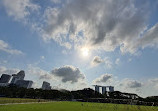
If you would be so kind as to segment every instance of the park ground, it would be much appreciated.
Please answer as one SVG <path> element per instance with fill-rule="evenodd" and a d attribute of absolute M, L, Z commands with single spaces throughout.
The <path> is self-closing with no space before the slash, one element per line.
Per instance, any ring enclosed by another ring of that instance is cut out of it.
<path fill-rule="evenodd" d="M 33 100 L 31 99 L 30 98 L 31 102 L 29 102 L 29 98 L 28 100 L 27 98 L 27 104 L 23 103 L 25 104 L 7 104 L 8 103 L 2 104 L 0 106 L 0 111 L 158 111 L 158 107 L 148 106 L 131 105 L 121 104 L 116 104 L 102 103 L 98 103 L 80 102 L 68 102 L 64 101 L 54 102 L 44 102 L 38 103 L 37 100 L 33 103 L 32 104 Z M 26 100 L 26 99 L 24 99 L 22 100 Z M 21 103 L 22 103 L 22 101 L 21 99 Z M 9 99 L 8 100 L 9 102 Z"/>

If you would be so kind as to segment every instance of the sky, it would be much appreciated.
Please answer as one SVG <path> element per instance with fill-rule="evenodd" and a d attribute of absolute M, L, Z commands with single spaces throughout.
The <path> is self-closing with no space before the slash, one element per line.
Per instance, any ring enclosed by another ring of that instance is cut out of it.
<path fill-rule="evenodd" d="M 118 0 L 120 1 L 112 0 L 10 0 L 1 0 L 0 3 L 0 75 L 4 73 L 13 74 L 21 70 L 25 70 L 25 79 L 34 81 L 33 88 L 40 88 L 43 81 L 49 81 L 53 89 L 62 89 L 75 90 L 91 87 L 92 89 L 94 84 L 107 86 L 108 85 L 114 86 L 116 90 L 124 92 L 135 93 L 143 97 L 152 96 L 157 95 L 158 89 L 158 13 L 158 0 Z"/>

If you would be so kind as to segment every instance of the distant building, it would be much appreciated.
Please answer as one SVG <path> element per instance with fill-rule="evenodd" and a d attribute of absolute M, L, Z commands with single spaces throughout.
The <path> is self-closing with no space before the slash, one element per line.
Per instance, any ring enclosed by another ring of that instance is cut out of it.
<path fill-rule="evenodd" d="M 1 78 L 0 79 L 0 83 L 8 83 L 11 77 L 11 75 L 6 74 L 2 74 Z"/>
<path fill-rule="evenodd" d="M 16 85 L 19 87 L 30 88 L 32 87 L 33 81 L 25 80 L 17 80 L 15 84 Z"/>
<path fill-rule="evenodd" d="M 114 87 L 113 86 L 109 86 L 109 92 L 114 92 Z"/>
<path fill-rule="evenodd" d="M 102 94 L 105 94 L 106 92 L 106 87 L 102 87 Z"/>
<path fill-rule="evenodd" d="M 95 91 L 99 92 L 99 86 L 96 85 L 95 87 Z"/>
<path fill-rule="evenodd" d="M 43 81 L 42 88 L 44 90 L 51 90 L 51 88 L 50 83 L 49 83 L 45 81 Z"/>
<path fill-rule="evenodd" d="M 102 94 L 105 94 L 107 92 L 114 92 L 114 86 L 104 86 L 96 85 L 92 85 L 95 87 L 95 91 L 100 93 L 99 88 L 100 90 L 100 86 L 102 89 Z M 108 88 L 109 88 L 109 91 L 105 90 Z"/>
<path fill-rule="evenodd" d="M 17 80 L 24 80 L 25 74 L 26 73 L 22 70 L 16 74 L 11 75 L 13 76 L 11 83 L 11 84 L 15 84 Z"/>
<path fill-rule="evenodd" d="M 3 87 L 9 86 L 9 83 L 0 83 L 0 86 Z"/>

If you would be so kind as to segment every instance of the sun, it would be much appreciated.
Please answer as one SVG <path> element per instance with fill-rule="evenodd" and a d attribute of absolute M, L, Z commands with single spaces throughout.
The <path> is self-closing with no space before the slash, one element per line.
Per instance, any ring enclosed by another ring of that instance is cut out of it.
<path fill-rule="evenodd" d="M 87 57 L 89 54 L 89 49 L 84 47 L 84 48 L 81 49 L 82 53 L 82 56 Z"/>

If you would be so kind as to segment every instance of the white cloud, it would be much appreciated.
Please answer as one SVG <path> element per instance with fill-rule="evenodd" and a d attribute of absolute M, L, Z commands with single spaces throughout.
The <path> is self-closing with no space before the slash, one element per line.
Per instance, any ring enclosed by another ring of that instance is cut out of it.
<path fill-rule="evenodd" d="M 95 79 L 94 79 L 92 83 L 94 84 L 101 85 L 110 85 L 114 86 L 115 91 L 118 91 L 130 93 L 135 93 L 140 95 L 144 97 L 146 96 L 156 94 L 154 91 L 152 94 L 150 94 L 150 92 L 152 90 L 154 90 L 155 91 L 153 87 L 152 88 L 150 84 L 150 86 L 144 82 L 141 81 L 128 78 L 124 79 L 118 79 L 118 77 L 117 77 L 112 74 L 104 74 L 99 77 Z M 149 88 L 150 90 L 148 90 Z"/>
<path fill-rule="evenodd" d="M 120 63 L 120 59 L 118 57 L 115 61 L 115 64 L 119 65 L 118 64 Z"/>
<path fill-rule="evenodd" d="M 149 81 L 152 85 L 152 87 L 153 85 L 155 89 L 158 90 L 158 78 L 154 78 L 156 79 L 149 79 Z"/>
<path fill-rule="evenodd" d="M 129 80 L 127 83 L 127 84 L 129 87 L 130 88 L 137 88 L 142 87 L 143 84 L 141 82 L 134 80 Z"/>
<path fill-rule="evenodd" d="M 44 81 L 45 81 L 49 82 L 54 85 L 57 85 L 55 83 L 59 81 L 52 75 L 51 75 L 49 71 L 41 69 L 41 68 L 37 66 L 32 64 L 28 64 L 27 68 L 26 69 L 27 77 L 29 77 L 33 82 L 33 88 L 41 88 L 43 80 Z"/>
<path fill-rule="evenodd" d="M 91 62 L 91 64 L 95 66 L 100 64 L 104 62 L 103 58 L 102 60 L 100 56 L 95 56 Z"/>
<path fill-rule="evenodd" d="M 145 34 L 141 37 L 138 38 L 134 38 L 136 39 L 126 44 L 126 46 L 121 47 L 121 51 L 124 52 L 128 51 L 132 53 L 133 53 L 139 48 L 143 49 L 147 47 L 156 47 L 157 49 L 158 45 L 158 23 L 156 24 L 152 27 L 150 29 L 146 30 L 147 31 L 143 33 Z M 129 49 L 131 50 L 128 50 Z"/>
<path fill-rule="evenodd" d="M 31 22 L 31 27 L 41 34 L 44 41 L 50 41 L 51 39 L 55 41 L 60 45 L 68 49 L 75 48 L 75 49 L 83 46 L 87 46 L 92 50 L 98 50 L 113 51 L 118 47 L 122 53 L 130 53 L 134 54 L 140 49 L 147 47 L 157 47 L 158 41 L 157 33 L 158 33 L 157 29 L 158 25 L 154 25 L 153 27 L 149 29 L 148 24 L 149 13 L 150 11 L 146 2 L 142 2 L 140 6 L 135 5 L 134 0 L 121 0 L 117 1 L 113 0 L 109 1 L 110 0 L 70 0 L 66 1 L 60 0 L 50 0 L 56 4 L 63 4 L 59 7 L 52 7 L 48 6 L 45 8 L 41 7 L 30 0 L 14 0 L 11 4 L 9 0 L 3 0 L 2 2 L 9 16 L 13 16 L 17 20 L 23 20 L 27 18 L 29 22 L 30 20 L 35 22 Z M 43 8 L 44 13 L 40 13 L 41 17 L 39 21 L 31 19 L 38 15 L 33 15 L 32 11 L 33 12 L 38 10 L 39 8 Z M 44 22 L 40 22 L 41 18 Z M 29 18 L 29 14 L 31 17 Z"/>
<path fill-rule="evenodd" d="M 37 76 L 39 80 L 55 80 L 55 78 L 47 71 L 40 68 L 36 66 L 34 66 L 30 64 L 31 65 L 28 65 L 27 71 L 29 72 L 27 73 Z"/>
<path fill-rule="evenodd" d="M 0 66 L 0 75 L 3 74 L 11 74 L 9 75 L 14 74 L 20 71 L 19 69 L 13 68 L 8 68 L 4 66 Z"/>
<path fill-rule="evenodd" d="M 15 54 L 16 55 L 23 54 L 23 52 L 19 50 L 15 49 L 13 49 L 9 46 L 10 45 L 2 40 L 0 40 L 0 50 L 1 50 L 10 54 Z"/>
<path fill-rule="evenodd" d="M 41 56 L 40 59 L 44 60 L 45 58 L 45 56 Z"/>
<path fill-rule="evenodd" d="M 142 47 L 143 48 L 148 47 L 146 46 L 154 47 L 154 46 L 158 47 L 158 23 L 156 24 L 148 30 L 146 34 L 145 33 L 144 37 L 139 39 L 137 43 L 137 45 Z"/>
<path fill-rule="evenodd" d="M 34 81 L 35 85 L 34 83 L 34 88 L 36 87 L 40 88 L 42 84 L 42 81 L 46 81 L 50 82 L 50 83 L 53 88 L 62 89 L 74 90 L 75 89 L 80 89 L 84 88 L 88 86 L 87 83 L 85 76 L 81 73 L 79 69 L 73 66 L 65 66 L 58 68 L 52 69 L 54 70 L 50 72 L 46 70 L 44 70 L 39 67 L 35 65 L 29 64 L 26 70 L 26 71 L 29 75 L 28 77 L 32 76 L 31 77 L 31 79 Z M 71 83 L 76 83 L 74 84 Z"/>
<path fill-rule="evenodd" d="M 134 0 L 121 0 L 117 1 L 113 0 L 109 1 L 110 0 L 70 0 L 66 1 L 60 0 L 50 0 L 56 4 L 63 4 L 59 7 L 52 7 L 48 6 L 45 8 L 36 4 L 29 0 L 11 0 L 14 2 L 10 3 L 10 0 L 3 0 L 2 2 L 9 16 L 13 16 L 15 20 L 23 20 L 28 19 L 28 21 L 35 21 L 30 23 L 31 27 L 37 31 L 42 36 L 43 40 L 48 41 L 51 39 L 55 41 L 60 45 L 69 49 L 74 48 L 78 48 L 83 46 L 87 46 L 92 50 L 98 50 L 113 51 L 118 47 L 122 53 L 130 53 L 134 54 L 140 49 L 147 47 L 157 47 L 158 45 L 157 29 L 158 25 L 154 25 L 153 27 L 149 29 L 148 24 L 149 13 L 150 11 L 146 2 L 142 2 L 140 6 L 135 5 Z M 36 11 L 40 8 L 43 8 L 44 13 L 38 13 L 42 15 L 41 16 L 40 20 L 32 20 L 38 16 L 32 13 Z M 31 17 L 27 16 L 31 15 Z M 43 22 L 41 22 L 41 18 Z"/>
<path fill-rule="evenodd" d="M 39 83 L 34 82 L 33 81 L 32 88 L 39 88 L 41 87 L 37 84 Z"/>
<path fill-rule="evenodd" d="M 92 67 L 93 66 L 96 66 L 102 63 L 104 63 L 107 69 L 108 68 L 112 68 L 112 63 L 110 59 L 108 58 L 110 57 L 106 57 L 103 59 L 99 56 L 95 56 L 91 62 Z"/>
<path fill-rule="evenodd" d="M 131 62 L 133 60 L 130 58 L 129 57 L 128 62 Z"/>
<path fill-rule="evenodd" d="M 66 54 L 65 55 L 69 53 L 65 50 L 62 50 L 62 54 Z"/>
<path fill-rule="evenodd" d="M 3 0 L 2 2 L 5 8 L 8 15 L 14 17 L 15 20 L 23 20 L 28 16 L 30 15 L 30 11 L 34 11 L 40 8 L 39 7 L 39 6 L 35 4 L 32 3 L 31 0 L 11 0 L 13 1 L 7 0 Z"/>
<path fill-rule="evenodd" d="M 104 60 L 104 62 L 107 68 L 112 68 L 112 63 L 110 59 L 108 58 L 110 57 L 105 57 Z"/>
<path fill-rule="evenodd" d="M 144 84 L 139 81 L 130 79 L 124 79 L 123 82 L 122 80 L 120 85 L 123 86 L 125 86 L 125 88 L 139 88 L 143 86 L 143 85 Z"/>
<path fill-rule="evenodd" d="M 56 4 L 59 4 L 63 1 L 59 0 L 51 0 L 52 2 Z"/>
<path fill-rule="evenodd" d="M 93 79 L 93 83 L 97 84 L 100 83 L 105 83 L 109 82 L 112 78 L 112 74 L 104 74 L 102 75 L 94 80 Z"/>
<path fill-rule="evenodd" d="M 117 90 L 123 91 L 121 92 L 135 93 L 143 97 L 151 96 L 155 96 L 157 95 L 158 87 L 157 81 L 158 83 L 158 78 L 153 79 L 149 78 L 150 79 L 145 79 L 144 81 L 136 80 L 128 78 L 121 80 L 114 86 L 118 89 Z"/>
<path fill-rule="evenodd" d="M 124 53 L 128 52 L 133 53 L 135 53 L 138 49 L 142 47 L 142 45 L 137 45 L 138 43 L 136 42 L 145 31 L 147 28 L 147 19 L 148 15 L 147 6 L 143 4 L 137 8 L 132 0 L 127 1 L 125 0 L 116 1 L 114 0 L 108 1 L 110 0 L 98 0 L 100 1 L 93 0 L 78 0 L 72 1 L 71 0 L 67 3 L 63 6 L 64 7 L 53 9 L 49 8 L 49 11 L 45 12 L 50 16 L 47 16 L 47 27 L 45 30 L 47 36 L 44 36 L 48 39 L 52 39 L 56 41 L 62 46 L 65 46 L 61 44 L 69 43 L 74 45 L 74 47 L 78 46 L 79 45 L 85 45 L 85 44 L 92 49 L 99 49 L 107 51 L 114 51 L 116 47 L 120 47 L 121 52 Z M 83 37 L 80 37 L 79 32 L 83 32 Z M 142 7 L 144 10 L 139 11 Z M 143 36 L 142 38 L 147 38 Z"/>

